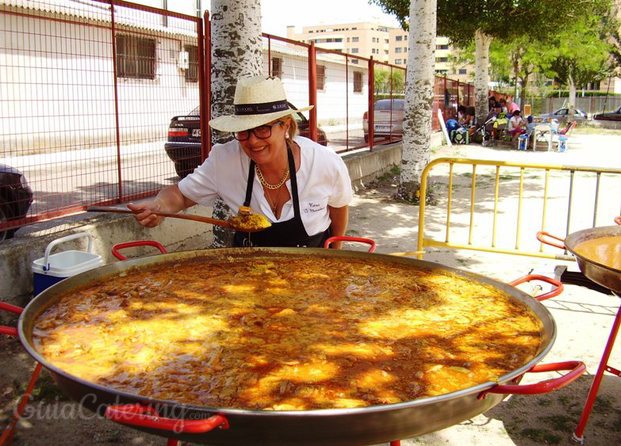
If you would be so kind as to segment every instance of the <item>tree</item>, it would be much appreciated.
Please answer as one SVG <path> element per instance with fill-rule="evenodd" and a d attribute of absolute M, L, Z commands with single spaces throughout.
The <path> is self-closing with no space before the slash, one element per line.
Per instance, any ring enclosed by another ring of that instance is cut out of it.
<path fill-rule="evenodd" d="M 561 31 L 550 39 L 546 49 L 543 53 L 547 58 L 543 65 L 553 77 L 569 87 L 569 96 L 568 100 L 569 116 L 573 116 L 575 107 L 576 87 L 604 78 L 609 73 L 609 57 L 612 47 L 604 32 L 604 18 L 602 14 L 607 15 L 609 11 L 598 11 L 595 7 L 591 14 L 582 17 L 574 21 Z"/>
<path fill-rule="evenodd" d="M 523 36 L 514 39 L 510 42 L 506 43 L 501 41 L 494 42 L 490 49 L 490 58 L 492 71 L 496 71 L 496 76 L 514 80 L 516 89 L 520 86 L 520 104 L 524 105 L 529 81 L 533 73 L 541 71 L 541 67 L 545 62 L 544 54 L 547 48 L 547 44 Z"/>
<path fill-rule="evenodd" d="M 574 22 L 558 35 L 554 43 L 554 51 L 548 50 L 549 62 L 545 66 L 554 77 L 569 88 L 569 96 L 568 100 L 569 116 L 573 116 L 576 105 L 576 86 L 583 85 L 593 81 L 602 79 L 609 71 L 608 63 L 611 45 L 597 32 L 600 17 L 594 15 L 583 18 Z"/>
<path fill-rule="evenodd" d="M 239 77 L 260 75 L 263 71 L 261 17 L 260 0 L 211 0 L 211 117 L 234 113 L 233 103 L 235 86 Z M 225 246 L 230 245 L 232 238 L 230 231 L 214 226 L 214 246 Z M 219 199 L 213 206 L 213 214 L 215 218 L 226 219 L 229 213 L 229 208 Z M 212 142 L 221 142 L 229 136 L 214 133 Z"/>
<path fill-rule="evenodd" d="M 401 174 L 398 194 L 407 201 L 417 202 L 419 198 L 420 180 L 422 172 L 429 161 L 433 104 L 435 39 L 436 35 L 436 0 L 412 0 L 410 6 L 410 30 L 408 38 L 408 52 L 406 88 L 405 97 L 403 149 L 401 165 Z"/>
<path fill-rule="evenodd" d="M 532 39 L 544 40 L 548 36 L 556 34 L 564 27 L 593 10 L 593 6 L 610 8 L 611 0 L 573 0 L 569 3 L 556 0 L 473 0 L 458 2 L 451 0 L 437 0 L 437 28 L 439 35 L 449 37 L 452 43 L 461 48 L 474 40 L 476 45 L 475 74 L 475 99 L 477 118 L 482 119 L 487 113 L 487 98 L 489 79 L 489 48 L 491 41 L 495 38 L 506 40 L 520 36 L 528 36 Z M 409 12 L 409 0 L 369 0 L 378 5 L 386 12 L 395 15 L 400 21 L 402 26 L 406 29 Z"/>
<path fill-rule="evenodd" d="M 405 84 L 404 71 L 400 69 L 392 69 L 380 66 L 374 70 L 374 86 L 376 94 L 403 94 Z"/>

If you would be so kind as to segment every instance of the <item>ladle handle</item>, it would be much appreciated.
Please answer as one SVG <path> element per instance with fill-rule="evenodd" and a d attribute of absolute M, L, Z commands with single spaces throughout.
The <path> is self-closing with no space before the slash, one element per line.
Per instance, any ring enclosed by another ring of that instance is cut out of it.
<path fill-rule="evenodd" d="M 217 219 L 209 217 L 193 215 L 164 212 L 152 212 L 152 214 L 164 217 L 176 218 L 212 224 L 228 228 L 232 228 L 231 224 L 227 221 Z M 134 214 L 134 212 L 129 209 L 125 208 L 111 207 L 91 206 L 87 208 L 87 212 L 108 212 L 119 213 Z"/>

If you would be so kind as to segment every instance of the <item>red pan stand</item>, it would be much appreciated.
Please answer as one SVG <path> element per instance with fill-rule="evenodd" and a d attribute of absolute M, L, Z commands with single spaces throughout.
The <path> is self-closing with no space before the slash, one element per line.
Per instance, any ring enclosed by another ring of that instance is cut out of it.
<path fill-rule="evenodd" d="M 621 306 L 620 306 L 613 323 L 609 337 L 607 342 L 597 371 L 590 389 L 577 427 L 573 435 L 574 440 L 584 445 L 584 432 L 602 381 L 604 373 L 608 372 L 621 378 L 621 370 L 612 367 L 608 363 L 621 323 Z"/>
<path fill-rule="evenodd" d="M 33 390 L 42 368 L 41 364 L 37 362 L 29 381 L 26 390 L 20 399 L 15 409 L 7 426 L 5 427 L 0 436 L 0 446 L 7 446 L 12 444 L 16 426 L 20 418 L 23 414 L 25 408 L 29 401 L 32 394 Z M 0 302 L 0 310 L 2 310 L 16 314 L 21 314 L 22 308 L 2 302 Z M 0 326 L 0 334 L 17 337 L 18 335 L 17 329 L 13 327 Z"/>

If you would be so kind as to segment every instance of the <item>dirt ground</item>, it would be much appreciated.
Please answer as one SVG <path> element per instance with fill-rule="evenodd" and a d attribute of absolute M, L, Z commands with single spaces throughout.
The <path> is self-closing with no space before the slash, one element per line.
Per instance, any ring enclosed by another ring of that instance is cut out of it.
<path fill-rule="evenodd" d="M 543 302 L 556 321 L 558 333 L 555 343 L 543 363 L 578 359 L 586 363 L 588 372 L 571 385 L 550 394 L 508 397 L 489 411 L 441 431 L 402 441 L 402 445 L 514 445 L 521 446 L 577 444 L 572 438 L 621 299 L 577 285 L 567 285 L 563 294 Z M 19 424 L 14 445 L 164 445 L 165 438 L 149 435 L 97 418 L 60 394 L 49 377 L 44 374 L 25 417 Z M 396 184 L 389 175 L 358 192 L 351 208 L 350 234 L 373 238 L 378 244 L 378 252 L 385 253 L 412 251 L 416 249 L 417 207 L 393 199 Z M 434 157 L 445 156 L 520 159 L 545 163 L 587 162 L 610 166 L 621 166 L 621 134 L 607 135 L 579 135 L 566 154 L 502 151 L 476 146 L 442 147 L 434 151 Z M 575 265 L 569 262 L 460 250 L 436 250 L 424 255 L 426 260 L 476 272 L 507 282 L 531 272 L 550 272 L 559 264 L 575 270 Z M 594 446 L 621 444 L 621 379 L 606 373 L 585 432 L 586 444 Z M 0 380 L 0 425 L 4 426 L 19 394 L 26 382 L 33 364 L 16 340 L 2 336 L 0 342 L 4 360 Z M 608 363 L 618 369 L 621 365 L 621 350 L 618 342 Z M 536 382 L 556 375 L 526 374 L 523 383 Z M 523 285 L 525 291 L 535 293 L 535 285 Z"/>

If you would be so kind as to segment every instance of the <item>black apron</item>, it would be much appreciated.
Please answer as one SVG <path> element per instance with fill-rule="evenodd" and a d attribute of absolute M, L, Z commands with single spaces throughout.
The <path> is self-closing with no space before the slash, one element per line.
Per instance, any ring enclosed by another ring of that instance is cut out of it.
<path fill-rule="evenodd" d="M 325 240 L 331 236 L 331 232 L 330 228 L 313 236 L 309 236 L 306 231 L 302 221 L 299 202 L 295 164 L 293 154 L 289 146 L 287 144 L 288 160 L 291 183 L 291 195 L 294 207 L 294 216 L 291 220 L 273 223 L 271 227 L 265 230 L 253 233 L 235 232 L 233 246 L 238 247 L 256 246 L 267 247 L 322 247 Z M 255 162 L 251 160 L 250 165 L 244 206 L 250 206 L 255 174 Z"/>

